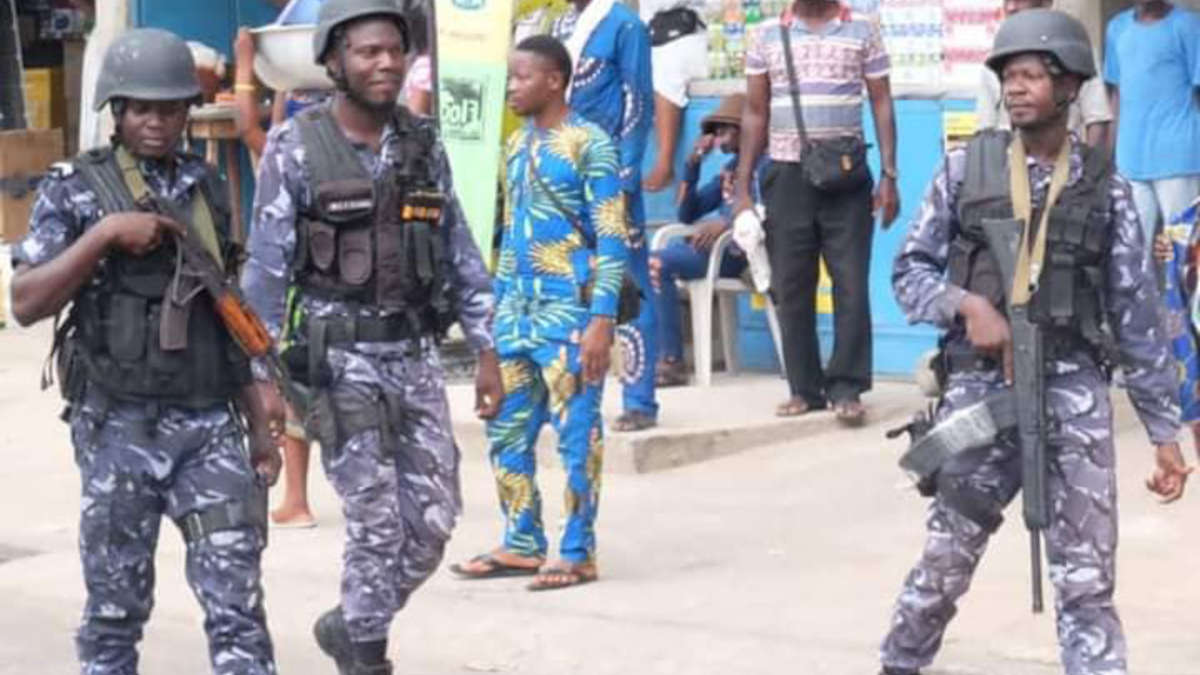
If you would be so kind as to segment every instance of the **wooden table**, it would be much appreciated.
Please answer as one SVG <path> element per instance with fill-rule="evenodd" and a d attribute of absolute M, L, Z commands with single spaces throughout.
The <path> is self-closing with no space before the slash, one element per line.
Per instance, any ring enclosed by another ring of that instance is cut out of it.
<path fill-rule="evenodd" d="M 241 143 L 241 138 L 237 128 L 237 109 L 231 104 L 207 104 L 192 111 L 189 120 L 190 137 L 195 140 L 206 140 L 205 160 L 215 167 L 218 163 L 219 153 L 223 148 L 229 187 L 232 236 L 239 243 L 244 243 L 244 232 L 241 211 L 241 184 L 239 147 Z"/>

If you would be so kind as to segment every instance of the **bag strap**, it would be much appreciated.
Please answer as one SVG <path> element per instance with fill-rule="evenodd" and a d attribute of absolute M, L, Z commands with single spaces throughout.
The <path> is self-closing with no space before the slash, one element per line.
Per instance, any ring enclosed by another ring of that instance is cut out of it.
<path fill-rule="evenodd" d="M 784 52 L 784 56 L 789 82 L 789 89 L 797 131 L 803 147 L 809 144 L 801 108 L 800 91 L 791 43 L 790 34 L 790 27 L 781 19 L 779 26 Z"/>
<path fill-rule="evenodd" d="M 544 181 L 539 172 L 533 146 L 533 135 L 531 131 L 527 138 L 526 146 L 529 172 L 541 191 L 547 194 L 557 210 L 559 210 L 583 239 L 589 248 L 595 250 L 597 246 L 597 242 L 586 231 L 575 214 L 565 206 L 561 200 L 555 193 Z"/>

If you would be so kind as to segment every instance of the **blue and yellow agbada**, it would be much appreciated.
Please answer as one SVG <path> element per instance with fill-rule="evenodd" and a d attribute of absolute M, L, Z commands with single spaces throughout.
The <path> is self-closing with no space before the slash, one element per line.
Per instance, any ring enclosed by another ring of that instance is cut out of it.
<path fill-rule="evenodd" d="M 506 520 L 504 548 L 525 556 L 543 556 L 548 548 L 541 517 L 541 498 L 535 482 L 535 442 L 542 425 L 549 421 L 559 436 L 559 449 L 567 474 L 567 520 L 560 547 L 563 560 L 575 563 L 593 560 L 595 549 L 594 523 L 597 509 L 603 448 L 601 411 L 602 385 L 583 383 L 579 358 L 581 338 L 592 316 L 615 316 L 623 273 L 630 253 L 617 150 L 603 129 L 573 114 L 555 128 L 544 131 L 528 123 L 509 138 L 506 155 L 507 194 L 502 246 L 494 282 L 497 310 L 493 327 L 505 395 L 498 416 L 488 423 L 487 433 L 502 511 Z M 584 304 L 584 287 L 591 283 L 590 304 Z M 571 217 L 587 235 L 586 240 L 572 223 Z"/>

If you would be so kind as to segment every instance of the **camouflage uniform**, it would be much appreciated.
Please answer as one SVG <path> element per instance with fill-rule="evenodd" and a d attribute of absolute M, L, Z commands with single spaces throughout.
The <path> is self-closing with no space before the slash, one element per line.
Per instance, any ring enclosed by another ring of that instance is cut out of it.
<path fill-rule="evenodd" d="M 403 341 L 329 345 L 327 359 L 332 372 L 332 398 L 339 419 L 383 403 L 385 423 L 342 439 L 337 447 L 322 447 L 322 463 L 342 501 L 347 528 L 340 604 L 353 642 L 386 640 L 391 619 L 406 603 L 411 593 L 435 571 L 461 507 L 458 472 L 459 452 L 453 439 L 442 366 L 432 339 L 422 338 Z M 313 205 L 312 178 L 294 119 L 271 131 L 260 165 L 248 259 L 242 278 L 247 299 L 277 335 L 284 321 L 285 297 L 295 259 L 297 216 Z M 491 349 L 492 296 L 487 272 L 453 191 L 448 160 L 439 143 L 431 160 L 436 182 L 449 198 L 440 227 L 451 228 L 451 268 L 446 278 L 446 294 L 454 305 L 468 342 L 476 350 Z M 381 308 L 300 295 L 302 310 L 308 317 L 385 316 Z M 401 140 L 391 124 L 384 130 L 378 155 L 361 145 L 355 148 L 364 166 L 376 177 L 397 163 Z M 429 125 L 434 122 L 420 119 L 416 124 Z"/>
<path fill-rule="evenodd" d="M 1052 523 L 1045 533 L 1050 578 L 1056 589 L 1057 626 L 1063 664 L 1068 675 L 1116 675 L 1126 673 L 1126 647 L 1121 624 L 1113 603 L 1117 518 L 1111 407 L 1106 377 L 1089 355 L 1080 351 L 1047 363 L 1048 491 L 1052 506 Z M 1158 293 L 1146 261 L 1143 237 L 1126 180 L 1114 174 L 1109 180 L 1111 233 L 1105 283 L 1109 326 L 1113 328 L 1129 395 L 1152 443 L 1174 442 L 1180 425 L 1173 366 L 1158 311 Z M 928 537 L 922 557 L 906 579 L 880 656 L 885 667 L 915 669 L 928 665 L 935 656 L 958 598 L 965 593 L 991 533 L 950 506 L 939 494 L 931 505 L 927 521 Z M 966 292 L 944 279 L 950 243 L 959 231 L 957 208 L 966 159 L 965 150 L 951 151 L 932 183 L 921 210 L 895 263 L 893 278 L 897 299 L 913 322 L 924 321 L 948 330 L 948 343 L 970 348 L 955 315 Z M 962 454 L 943 467 L 943 479 L 953 488 L 968 486 L 994 502 L 997 514 L 1020 489 L 1020 451 L 1007 439 L 990 446 Z M 939 420 L 1005 387 L 998 370 L 951 372 L 938 414 Z M 1029 159 L 1035 214 L 1046 198 L 1052 167 Z M 1069 185 L 1079 180 L 1083 171 L 1081 144 L 1073 138 Z"/>
<path fill-rule="evenodd" d="M 154 557 L 162 514 L 174 519 L 225 502 L 247 502 L 261 489 L 251 466 L 242 429 L 228 406 L 194 409 L 148 403 L 118 402 L 92 392 L 70 410 L 71 436 L 82 481 L 81 516 L 79 544 L 88 596 L 76 644 L 84 675 L 131 675 L 137 672 L 137 645 L 153 605 Z M 246 526 L 211 533 L 187 545 L 186 576 L 204 611 L 213 672 L 230 675 L 275 673 L 272 644 L 266 626 L 259 564 L 265 540 L 256 528 Z M 33 211 L 29 235 L 14 249 L 14 262 L 34 266 L 48 262 L 63 252 L 101 218 L 97 196 L 69 164 L 59 164 L 41 186 Z M 147 185 L 158 194 L 184 206 L 207 169 L 199 158 L 183 157 L 174 170 L 174 182 L 162 162 L 140 162 Z"/>

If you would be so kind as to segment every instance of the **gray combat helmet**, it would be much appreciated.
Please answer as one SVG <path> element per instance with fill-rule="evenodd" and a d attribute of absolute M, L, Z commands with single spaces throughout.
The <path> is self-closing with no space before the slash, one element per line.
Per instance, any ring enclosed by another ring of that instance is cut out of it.
<path fill-rule="evenodd" d="M 116 38 L 106 52 L 96 86 L 94 108 L 100 111 L 111 99 L 122 98 L 157 101 L 200 99 L 201 89 L 196 76 L 194 59 L 189 48 L 183 40 L 171 32 L 154 28 L 140 28 L 126 31 Z"/>
<path fill-rule="evenodd" d="M 401 29 L 406 47 L 410 45 L 406 15 L 400 0 L 326 0 L 320 7 L 317 26 L 313 39 L 313 52 L 314 62 L 318 65 L 322 65 L 331 42 L 333 32 L 339 26 L 353 20 L 373 15 L 386 15 L 394 17 Z"/>
<path fill-rule="evenodd" d="M 1088 33 L 1080 21 L 1061 11 L 1050 9 L 1030 9 L 1014 14 L 1002 23 L 996 35 L 993 49 L 986 61 L 987 67 L 1000 75 L 1007 60 L 1014 55 L 1036 52 L 1052 54 L 1066 70 L 1087 79 L 1096 75 L 1095 63 Z"/>

